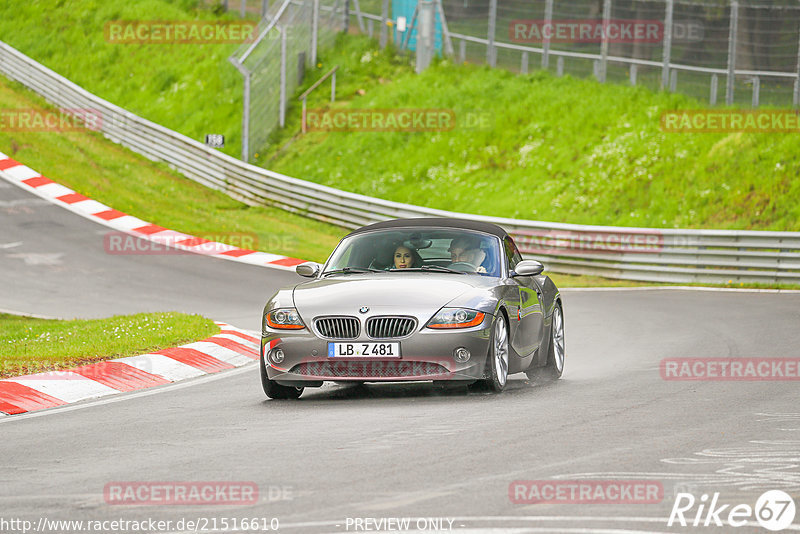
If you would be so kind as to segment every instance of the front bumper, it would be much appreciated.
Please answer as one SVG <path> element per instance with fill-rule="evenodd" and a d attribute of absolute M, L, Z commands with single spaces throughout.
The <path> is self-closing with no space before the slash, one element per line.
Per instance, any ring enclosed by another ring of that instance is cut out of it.
<path fill-rule="evenodd" d="M 401 346 L 401 358 L 347 357 L 328 357 L 328 343 L 334 341 L 319 337 L 308 329 L 293 331 L 281 331 L 269 329 L 262 333 L 261 353 L 264 358 L 268 378 L 284 385 L 296 385 L 304 382 L 337 381 L 379 382 L 448 380 L 469 382 L 483 378 L 488 351 L 493 317 L 487 314 L 482 324 L 476 327 L 454 330 L 432 330 L 425 327 L 406 338 L 380 341 L 398 341 Z M 453 351 L 460 346 L 469 350 L 471 357 L 467 362 L 456 362 Z M 270 359 L 271 352 L 279 348 L 284 352 L 284 360 L 279 364 Z M 373 342 L 379 341 L 362 336 L 352 342 Z"/>

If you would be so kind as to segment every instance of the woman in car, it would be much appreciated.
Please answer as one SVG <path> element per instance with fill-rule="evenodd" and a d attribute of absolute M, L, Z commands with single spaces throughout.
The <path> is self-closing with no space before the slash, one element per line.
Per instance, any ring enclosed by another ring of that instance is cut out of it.
<path fill-rule="evenodd" d="M 422 259 L 418 252 L 414 249 L 412 249 L 403 245 L 399 245 L 395 250 L 393 256 L 394 269 L 417 268 L 422 267 Z"/>

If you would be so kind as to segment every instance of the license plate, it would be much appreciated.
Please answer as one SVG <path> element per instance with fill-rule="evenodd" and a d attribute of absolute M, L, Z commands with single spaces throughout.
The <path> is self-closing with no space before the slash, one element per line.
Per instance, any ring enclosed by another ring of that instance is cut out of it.
<path fill-rule="evenodd" d="M 384 342 L 340 343 L 328 342 L 328 357 L 334 358 L 339 357 L 345 358 L 348 357 L 359 358 L 363 357 L 370 358 L 400 358 L 400 342 Z"/>

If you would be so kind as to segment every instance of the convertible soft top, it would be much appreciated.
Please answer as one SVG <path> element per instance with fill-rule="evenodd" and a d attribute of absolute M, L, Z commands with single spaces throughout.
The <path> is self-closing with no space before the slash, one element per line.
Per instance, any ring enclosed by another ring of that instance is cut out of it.
<path fill-rule="evenodd" d="M 351 232 L 348 236 L 381 229 L 416 227 L 452 228 L 477 231 L 491 234 L 497 236 L 502 239 L 508 234 L 505 230 L 495 224 L 473 220 L 453 218 L 437 218 L 414 218 L 396 219 L 380 222 L 365 226 Z"/>

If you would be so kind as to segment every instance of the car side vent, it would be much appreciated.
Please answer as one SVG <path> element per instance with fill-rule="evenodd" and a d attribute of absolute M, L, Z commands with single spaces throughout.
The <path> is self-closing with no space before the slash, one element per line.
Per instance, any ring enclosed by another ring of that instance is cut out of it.
<path fill-rule="evenodd" d="M 406 317 L 372 317 L 367 320 L 366 324 L 367 334 L 374 339 L 380 339 L 401 338 L 409 335 L 415 330 L 416 322 L 414 318 Z"/>
<path fill-rule="evenodd" d="M 344 316 L 342 317 L 325 317 L 316 319 L 315 323 L 317 330 L 323 337 L 331 339 L 355 339 L 359 336 L 360 328 L 360 324 L 358 318 Z"/>

